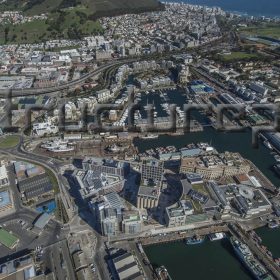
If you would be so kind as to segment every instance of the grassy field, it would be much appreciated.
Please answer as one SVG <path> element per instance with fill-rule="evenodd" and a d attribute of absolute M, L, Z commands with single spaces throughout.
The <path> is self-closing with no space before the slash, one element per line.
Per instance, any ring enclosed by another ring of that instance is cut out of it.
<path fill-rule="evenodd" d="M 262 25 L 256 26 L 251 26 L 239 29 L 239 32 L 247 36 L 258 36 L 267 37 L 275 39 L 280 39 L 280 25 L 278 24 L 266 24 Z"/>
<path fill-rule="evenodd" d="M 12 25 L 0 26 L 0 43 L 6 43 L 13 42 L 15 43 L 40 42 L 42 38 L 49 37 L 51 33 L 47 31 L 48 26 L 44 20 L 36 20 L 36 21 L 25 23 L 21 25 Z"/>
<path fill-rule="evenodd" d="M 102 33 L 102 28 L 99 22 L 100 21 L 93 21 L 89 19 L 90 14 L 90 10 L 89 10 L 84 6 L 78 6 L 74 8 L 70 8 L 62 10 L 63 14 L 63 19 L 60 24 L 59 27 L 60 33 L 61 33 L 66 37 L 71 37 L 71 35 L 69 31 L 71 32 L 71 30 L 76 31 L 82 36 L 82 35 L 86 35 Z M 57 13 L 54 13 L 51 19 L 57 23 L 61 20 L 61 14 Z"/>
<path fill-rule="evenodd" d="M 258 55 L 254 53 L 239 52 L 232 52 L 231 54 L 221 55 L 219 56 L 223 61 L 228 62 L 240 60 L 248 60 L 254 58 L 258 58 Z"/>
<path fill-rule="evenodd" d="M 5 230 L 4 229 L 0 229 L 0 243 L 2 244 L 8 248 L 13 248 L 18 240 L 19 239 L 15 236 L 11 234 Z"/>
<path fill-rule="evenodd" d="M 99 22 L 88 19 L 89 14 L 88 13 L 89 11 L 84 7 L 77 7 L 72 9 L 66 9 L 59 13 L 57 12 L 51 14 L 48 20 L 38 20 L 31 22 L 26 23 L 19 25 L 10 25 L 0 26 L 0 44 L 11 43 L 35 43 L 45 41 L 50 39 L 65 38 L 74 39 L 78 39 L 84 36 L 89 35 L 93 35 L 102 33 L 102 28 Z"/>
<path fill-rule="evenodd" d="M 14 135 L 12 135 L 10 136 L 1 137 L 0 140 L 0 148 L 3 149 L 7 149 L 15 147 L 19 142 L 20 138 L 21 137 Z"/>

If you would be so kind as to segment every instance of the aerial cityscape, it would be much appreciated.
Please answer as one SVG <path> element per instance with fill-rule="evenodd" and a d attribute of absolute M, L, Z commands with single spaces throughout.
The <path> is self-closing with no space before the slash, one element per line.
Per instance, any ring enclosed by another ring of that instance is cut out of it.
<path fill-rule="evenodd" d="M 272 0 L 254 0 L 253 4 L 229 0 L 192 0 L 160 2 L 156 0 L 22 0 L 0 0 L 0 279 L 15 280 L 85 280 L 90 279 L 111 280 L 259 279 L 263 280 L 280 279 L 280 110 L 280 4 Z"/>

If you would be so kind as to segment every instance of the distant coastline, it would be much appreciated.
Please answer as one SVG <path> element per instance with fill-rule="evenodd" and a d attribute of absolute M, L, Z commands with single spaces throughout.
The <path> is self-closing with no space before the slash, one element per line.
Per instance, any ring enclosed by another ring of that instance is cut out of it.
<path fill-rule="evenodd" d="M 183 2 L 189 4 L 198 5 L 202 5 L 210 7 L 220 7 L 225 11 L 243 15 L 254 16 L 260 17 L 263 16 L 267 17 L 276 18 L 274 17 L 280 18 L 280 1 L 278 0 L 235 0 L 233 1 L 225 0 L 171 0 L 163 0 L 169 2 Z"/>

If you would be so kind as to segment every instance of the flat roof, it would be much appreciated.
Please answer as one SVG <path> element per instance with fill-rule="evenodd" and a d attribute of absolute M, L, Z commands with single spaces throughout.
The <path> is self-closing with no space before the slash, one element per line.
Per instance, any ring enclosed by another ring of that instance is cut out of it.
<path fill-rule="evenodd" d="M 1 192 L 0 193 L 0 208 L 4 207 L 10 204 L 11 203 L 10 194 L 9 196 L 9 191 L 3 191 Z"/>
<path fill-rule="evenodd" d="M 44 213 L 39 216 L 34 224 L 34 226 L 40 229 L 43 229 L 47 224 L 51 218 L 51 216 L 49 214 L 45 213 Z"/>
<path fill-rule="evenodd" d="M 0 165 L 0 179 L 4 179 L 8 177 L 7 173 L 6 166 L 2 165 L 1 167 Z"/>
<path fill-rule="evenodd" d="M 154 198 L 157 198 L 159 195 L 159 189 L 158 187 L 142 185 L 139 188 L 138 195 L 146 196 Z"/>

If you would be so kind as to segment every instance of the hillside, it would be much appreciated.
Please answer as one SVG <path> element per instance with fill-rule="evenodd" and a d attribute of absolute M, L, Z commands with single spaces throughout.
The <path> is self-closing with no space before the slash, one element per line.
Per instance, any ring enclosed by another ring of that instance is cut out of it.
<path fill-rule="evenodd" d="M 45 41 L 51 39 L 57 39 L 61 38 L 70 39 L 79 39 L 84 36 L 91 35 L 102 34 L 103 31 L 97 19 L 102 16 L 110 16 L 127 13 L 135 13 L 148 11 L 162 9 L 163 5 L 156 0 L 8 0 L 0 5 L 0 12 L 6 10 L 20 10 L 27 15 L 36 15 L 44 13 L 48 13 L 48 19 L 29 22 L 19 25 L 0 25 L 0 44 L 13 43 L 33 43 Z"/>
<path fill-rule="evenodd" d="M 98 16 L 99 15 L 110 15 L 122 13 L 136 12 L 140 12 L 159 9 L 162 8 L 162 4 L 159 3 L 158 0 L 6 0 L 6 2 L 0 4 L 0 10 L 23 10 L 26 14 L 31 15 L 39 14 L 48 12 L 49 13 L 55 12 L 62 9 L 73 7 L 82 6 L 86 8 L 90 14 Z"/>

